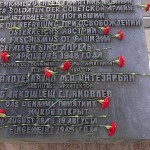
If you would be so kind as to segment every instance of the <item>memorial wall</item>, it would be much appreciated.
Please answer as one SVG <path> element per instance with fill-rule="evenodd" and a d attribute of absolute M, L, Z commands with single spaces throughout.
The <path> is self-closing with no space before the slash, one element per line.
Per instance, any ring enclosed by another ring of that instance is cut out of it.
<path fill-rule="evenodd" d="M 148 131 L 150 122 L 148 118 L 149 108 L 150 104 L 148 103 L 149 95 L 149 77 L 148 62 L 142 16 L 142 11 L 149 11 L 150 5 L 141 5 L 140 0 L 70 0 L 66 1 L 60 0 L 52 1 L 1 1 L 0 4 L 0 70 L 0 139 L 10 139 L 50 140 L 52 141 L 59 140 L 63 141 L 74 140 L 91 140 L 128 139 L 145 139 L 150 138 Z"/>

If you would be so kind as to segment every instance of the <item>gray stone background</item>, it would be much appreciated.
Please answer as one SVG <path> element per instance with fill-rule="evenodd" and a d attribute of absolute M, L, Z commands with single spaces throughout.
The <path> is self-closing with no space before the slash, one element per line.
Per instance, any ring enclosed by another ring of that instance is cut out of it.
<path fill-rule="evenodd" d="M 143 140 L 141 141 L 137 141 L 135 142 L 133 141 L 121 143 L 104 144 L 96 143 L 88 143 L 90 144 L 84 143 L 76 143 L 72 144 L 62 143 L 57 143 L 53 144 L 47 143 L 39 143 L 21 142 L 10 142 L 0 141 L 0 150 L 38 150 L 81 150 L 79 149 L 86 150 L 150 150 L 150 140 L 143 141 Z M 150 11 L 148 12 L 143 14 L 144 18 L 144 22 L 145 32 L 147 42 L 147 46 L 149 61 L 150 63 Z M 150 0 L 142 0 L 142 2 L 143 4 L 150 3 Z"/>

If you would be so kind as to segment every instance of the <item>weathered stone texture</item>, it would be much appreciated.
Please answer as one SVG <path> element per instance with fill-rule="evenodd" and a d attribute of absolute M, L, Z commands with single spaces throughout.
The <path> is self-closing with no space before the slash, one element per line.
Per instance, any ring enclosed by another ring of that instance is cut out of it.
<path fill-rule="evenodd" d="M 39 143 L 21 142 L 1 142 L 0 145 L 0 150 L 150 150 L 150 141 L 144 141 L 146 142 L 132 143 L 125 143 L 121 144 L 121 143 L 112 144 L 108 144 L 92 143 Z"/>

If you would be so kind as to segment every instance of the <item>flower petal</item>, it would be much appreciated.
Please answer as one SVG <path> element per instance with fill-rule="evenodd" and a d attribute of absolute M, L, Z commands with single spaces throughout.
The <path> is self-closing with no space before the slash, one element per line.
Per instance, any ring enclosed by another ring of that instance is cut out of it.
<path fill-rule="evenodd" d="M 45 77 L 49 78 L 50 76 L 51 78 L 51 74 L 52 75 L 50 70 L 46 68 L 44 71 Z"/>
<path fill-rule="evenodd" d="M 110 30 L 110 26 L 109 26 L 105 27 L 105 29 L 103 30 L 103 34 L 106 35 L 108 35 Z"/>
<path fill-rule="evenodd" d="M 110 101 L 109 97 L 106 97 L 102 103 L 102 109 L 104 109 L 108 107 L 109 107 L 109 103 Z"/>
<path fill-rule="evenodd" d="M 112 122 L 108 131 L 108 135 L 111 136 L 113 136 L 115 134 L 116 130 L 117 127 L 115 122 Z"/>
<path fill-rule="evenodd" d="M 64 71 L 68 71 L 70 69 L 71 65 L 69 61 L 65 61 L 61 66 L 61 70 Z"/>
<path fill-rule="evenodd" d="M 6 63 L 10 60 L 9 59 L 8 54 L 9 56 L 8 52 L 5 51 L 0 54 L 0 55 L 3 62 Z"/>
<path fill-rule="evenodd" d="M 118 58 L 119 62 L 118 65 L 119 67 L 123 67 L 125 64 L 125 60 L 123 56 L 119 56 Z"/>
<path fill-rule="evenodd" d="M 0 113 L 6 114 L 6 111 L 2 109 L 0 109 Z"/>

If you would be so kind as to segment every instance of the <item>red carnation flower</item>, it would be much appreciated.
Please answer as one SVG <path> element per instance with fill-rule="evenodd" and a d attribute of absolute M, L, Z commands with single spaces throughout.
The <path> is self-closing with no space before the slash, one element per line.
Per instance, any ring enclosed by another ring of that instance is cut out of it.
<path fill-rule="evenodd" d="M 112 122 L 109 126 L 105 126 L 106 128 L 107 130 L 108 128 L 108 134 L 109 136 L 113 136 L 115 134 L 116 130 L 117 127 L 115 122 Z"/>
<path fill-rule="evenodd" d="M 118 30 L 117 34 L 113 37 L 115 37 L 119 39 L 119 40 L 123 40 L 124 38 L 124 32 L 122 30 Z"/>
<path fill-rule="evenodd" d="M 46 68 L 45 70 L 44 68 L 44 71 L 45 77 L 49 78 L 50 77 L 54 74 L 54 72 Z"/>
<path fill-rule="evenodd" d="M 0 113 L 2 114 L 6 114 L 6 111 L 2 109 L 0 109 Z"/>
<path fill-rule="evenodd" d="M 103 32 L 104 35 L 108 35 L 110 30 L 110 26 L 105 26 L 107 27 L 102 27 L 100 28 Z"/>
<path fill-rule="evenodd" d="M 71 65 L 69 61 L 68 60 L 64 62 L 61 66 L 61 70 L 64 71 L 68 71 L 70 69 Z"/>
<path fill-rule="evenodd" d="M 6 117 L 6 111 L 2 109 L 0 109 L 0 118 L 2 118 Z"/>
<path fill-rule="evenodd" d="M 109 107 L 110 100 L 109 97 L 107 97 L 103 100 L 97 100 L 100 104 L 101 102 L 101 106 L 103 110 L 104 109 L 108 107 Z"/>
<path fill-rule="evenodd" d="M 148 5 L 141 5 L 142 9 L 143 7 L 147 13 L 150 9 L 150 4 L 146 4 Z"/>
<path fill-rule="evenodd" d="M 125 64 L 125 60 L 123 56 L 118 56 L 118 59 L 113 62 L 117 63 L 119 67 L 123 67 Z"/>
<path fill-rule="evenodd" d="M 9 60 L 10 54 L 9 56 L 8 52 L 5 51 L 1 53 L 1 58 L 4 63 L 7 63 Z"/>

